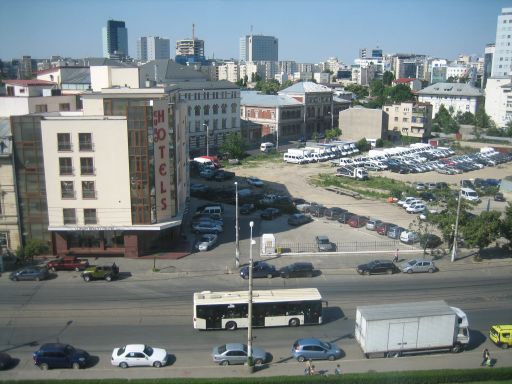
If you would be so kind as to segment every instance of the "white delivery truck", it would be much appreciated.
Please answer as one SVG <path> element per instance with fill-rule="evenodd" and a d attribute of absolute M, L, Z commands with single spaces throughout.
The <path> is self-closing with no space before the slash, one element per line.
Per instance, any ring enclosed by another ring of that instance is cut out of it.
<path fill-rule="evenodd" d="M 366 180 L 369 178 L 367 170 L 365 168 L 361 167 L 344 166 L 337 169 L 336 176 L 341 176 L 348 177 L 359 180 Z"/>
<path fill-rule="evenodd" d="M 458 308 L 451 307 L 444 301 L 427 301 L 421 302 L 362 306 L 357 308 L 356 315 L 355 336 L 366 357 L 392 357 L 404 354 L 440 350 L 447 350 L 460 353 L 469 342 L 469 327 L 466 314 Z"/>
<path fill-rule="evenodd" d="M 295 149 L 294 148 L 290 148 L 287 152 L 291 154 L 302 156 L 303 156 L 309 163 L 314 162 L 318 161 L 314 158 L 310 156 L 312 152 L 303 148 Z"/>

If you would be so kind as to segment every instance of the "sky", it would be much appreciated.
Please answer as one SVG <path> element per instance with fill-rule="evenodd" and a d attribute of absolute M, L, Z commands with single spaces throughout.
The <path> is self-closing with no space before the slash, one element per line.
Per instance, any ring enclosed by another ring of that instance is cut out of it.
<path fill-rule="evenodd" d="M 125 21 L 128 32 L 129 55 L 136 58 L 136 40 L 142 36 L 158 36 L 171 39 L 171 56 L 174 56 L 175 41 L 191 37 L 194 23 L 196 37 L 205 41 L 206 58 L 239 59 L 239 38 L 250 33 L 268 35 L 277 37 L 279 41 L 279 60 L 294 60 L 301 63 L 316 63 L 335 57 L 347 64 L 352 64 L 362 48 L 372 49 L 378 47 L 385 53 L 415 53 L 453 60 L 460 54 L 483 56 L 485 44 L 495 42 L 497 17 L 503 7 L 512 7 L 512 0 L 248 0 L 0 0 L 0 59 L 7 60 L 27 55 L 37 58 L 48 58 L 53 55 L 77 58 L 102 56 L 102 28 L 109 19 Z"/>

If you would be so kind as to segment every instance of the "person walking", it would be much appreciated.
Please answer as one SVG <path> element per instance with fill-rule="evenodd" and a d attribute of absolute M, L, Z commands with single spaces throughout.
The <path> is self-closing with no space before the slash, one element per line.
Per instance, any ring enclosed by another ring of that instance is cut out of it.
<path fill-rule="evenodd" d="M 487 348 L 485 348 L 482 355 L 483 359 L 481 365 L 482 366 L 486 365 L 490 365 L 490 354 Z"/>
<path fill-rule="evenodd" d="M 393 257 L 393 262 L 398 262 L 399 258 L 399 249 L 396 249 L 394 259 Z"/>
<path fill-rule="evenodd" d="M 312 370 L 311 359 L 307 359 L 309 360 L 306 360 L 306 367 L 304 371 L 305 375 L 311 375 Z"/>
<path fill-rule="evenodd" d="M 336 369 L 335 367 L 334 374 L 337 375 L 341 375 L 341 371 L 342 373 L 340 366 L 340 364 L 337 364 Z"/>

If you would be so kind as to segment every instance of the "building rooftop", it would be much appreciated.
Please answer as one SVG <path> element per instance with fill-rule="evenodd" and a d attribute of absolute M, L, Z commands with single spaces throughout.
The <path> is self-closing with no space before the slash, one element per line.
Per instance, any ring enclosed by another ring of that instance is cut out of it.
<path fill-rule="evenodd" d="M 3 80 L 2 82 L 6 84 L 12 85 L 25 86 L 36 86 L 53 85 L 57 85 L 55 84 L 57 83 L 48 81 L 40 80 L 23 80 L 14 79 L 10 80 Z"/>
<path fill-rule="evenodd" d="M 159 59 L 148 62 L 140 67 L 140 77 L 141 81 L 155 81 L 161 84 L 169 84 L 188 81 L 206 81 L 208 76 L 187 66 L 179 64 L 172 60 L 168 59 Z"/>
<path fill-rule="evenodd" d="M 289 96 L 283 95 L 269 95 L 261 94 L 255 91 L 242 91 L 240 104 L 248 106 L 270 107 L 291 106 L 299 106 L 303 104 Z"/>
<path fill-rule="evenodd" d="M 436 83 L 419 91 L 418 94 L 421 96 L 426 95 L 455 96 L 462 96 L 479 97 L 484 95 L 479 89 L 472 86 L 468 84 L 456 83 Z"/>
<path fill-rule="evenodd" d="M 197 81 L 179 82 L 175 84 L 170 85 L 165 89 L 170 91 L 177 90 L 200 90 L 231 89 L 229 90 L 239 89 L 239 86 L 233 83 L 226 80 L 220 80 L 218 81 Z"/>
<path fill-rule="evenodd" d="M 296 94 L 317 93 L 321 92 L 328 93 L 332 93 L 332 90 L 328 87 L 311 82 L 300 82 L 280 91 L 279 90 L 279 94 Z"/>
<path fill-rule="evenodd" d="M 397 84 L 401 84 L 408 83 L 415 80 L 419 80 L 416 78 L 400 78 L 392 81 Z"/>

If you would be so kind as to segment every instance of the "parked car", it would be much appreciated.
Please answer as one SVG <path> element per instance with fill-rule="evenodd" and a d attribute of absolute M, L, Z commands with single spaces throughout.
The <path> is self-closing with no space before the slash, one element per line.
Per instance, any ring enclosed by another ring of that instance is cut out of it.
<path fill-rule="evenodd" d="M 260 261 L 253 264 L 253 272 L 252 274 L 253 278 L 271 278 L 279 276 L 280 272 L 276 270 L 275 266 L 263 261 Z M 245 266 L 240 269 L 240 276 L 245 279 L 249 279 L 249 266 Z"/>
<path fill-rule="evenodd" d="M 29 267 L 24 267 L 12 272 L 9 276 L 11 280 L 15 281 L 28 280 L 33 280 L 38 281 L 47 279 L 49 276 L 49 272 L 46 267 L 28 266 Z"/>
<path fill-rule="evenodd" d="M 310 222 L 314 220 L 308 215 L 302 213 L 298 213 L 296 214 L 292 214 L 288 219 L 288 223 L 289 225 L 298 226 L 309 223 Z"/>
<path fill-rule="evenodd" d="M 328 360 L 332 361 L 341 357 L 341 350 L 335 343 L 325 342 L 315 338 L 305 338 L 303 339 L 299 339 L 294 342 L 291 350 L 293 357 L 300 362 L 307 360 Z"/>
<path fill-rule="evenodd" d="M 312 263 L 308 262 L 297 262 L 290 265 L 284 267 L 279 270 L 281 277 L 285 278 L 296 277 L 312 277 L 314 272 L 314 268 Z"/>
<path fill-rule="evenodd" d="M 223 181 L 234 178 L 235 174 L 232 172 L 227 171 L 223 170 L 217 170 L 214 175 L 213 178 L 215 181 Z"/>
<path fill-rule="evenodd" d="M 151 366 L 157 368 L 167 365 L 168 359 L 168 354 L 166 350 L 161 348 L 154 348 L 148 345 L 140 344 L 129 344 L 119 348 L 114 348 L 111 359 L 111 365 L 123 368 L 145 366 Z"/>
<path fill-rule="evenodd" d="M 196 183 L 194 183 L 190 185 L 190 192 L 191 196 L 201 196 L 209 192 L 210 189 L 208 185 L 204 184 Z"/>
<path fill-rule="evenodd" d="M 317 245 L 318 251 L 323 252 L 330 252 L 335 251 L 335 245 L 331 242 L 327 236 L 316 236 L 315 239 Z"/>
<path fill-rule="evenodd" d="M 257 187 L 262 187 L 264 186 L 264 182 L 258 178 L 254 177 L 248 177 L 246 180 L 248 184 Z"/>
<path fill-rule="evenodd" d="M 212 233 L 217 234 L 223 232 L 223 228 L 219 225 L 214 223 L 205 221 L 202 221 L 192 225 L 192 228 L 193 232 L 198 233 Z"/>
<path fill-rule="evenodd" d="M 277 208 L 271 207 L 267 208 L 265 208 L 260 215 L 261 218 L 267 220 L 271 220 L 281 215 L 281 211 Z"/>
<path fill-rule="evenodd" d="M 240 213 L 243 214 L 249 214 L 257 209 L 253 203 L 244 203 L 246 204 L 242 204 L 240 208 Z"/>
<path fill-rule="evenodd" d="M 371 219 L 367 221 L 366 225 L 366 229 L 372 231 L 376 231 L 377 225 L 381 223 L 382 223 L 382 221 L 377 219 Z"/>
<path fill-rule="evenodd" d="M 245 364 L 247 361 L 247 345 L 239 343 L 229 343 L 216 347 L 214 347 L 212 351 L 212 360 L 220 365 L 224 365 Z M 260 365 L 266 362 L 268 357 L 266 351 L 258 347 L 252 346 L 252 357 L 255 365 Z"/>
<path fill-rule="evenodd" d="M 503 193 L 499 192 L 497 192 L 494 197 L 494 200 L 499 202 L 503 202 L 505 201 L 505 197 L 504 197 Z"/>
<path fill-rule="evenodd" d="M 88 267 L 89 263 L 87 259 L 80 259 L 76 257 L 62 257 L 64 258 L 59 258 L 49 261 L 46 265 L 48 269 L 52 271 L 63 270 L 67 270 L 80 271 Z"/>
<path fill-rule="evenodd" d="M 392 261 L 386 260 L 373 260 L 368 263 L 359 265 L 357 267 L 357 272 L 360 274 L 370 275 L 371 274 L 378 274 L 383 273 L 392 274 L 397 271 L 397 267 Z"/>
<path fill-rule="evenodd" d="M 10 355 L 4 352 L 0 352 L 0 370 L 2 370 L 9 369 L 14 363 L 14 362 Z"/>
<path fill-rule="evenodd" d="M 388 231 L 394 224 L 385 222 L 381 222 L 376 225 L 376 227 L 375 231 L 380 235 L 386 235 Z"/>
<path fill-rule="evenodd" d="M 426 210 L 426 206 L 422 203 L 417 203 L 419 204 L 412 205 L 406 209 L 406 212 L 410 214 L 415 214 L 423 212 Z"/>
<path fill-rule="evenodd" d="M 368 220 L 368 218 L 364 216 L 353 215 L 348 221 L 348 225 L 355 228 L 359 228 L 365 226 Z"/>
<path fill-rule="evenodd" d="M 394 225 L 389 227 L 387 234 L 388 237 L 396 240 L 400 239 L 400 236 L 402 232 L 406 231 L 406 229 L 402 227 Z"/>
<path fill-rule="evenodd" d="M 111 265 L 95 266 L 91 266 L 84 270 L 81 274 L 84 281 L 88 282 L 92 280 L 102 280 L 111 281 L 119 277 L 119 269 L 115 263 Z"/>
<path fill-rule="evenodd" d="M 425 248 L 435 248 L 439 246 L 442 242 L 442 239 L 438 236 L 434 234 L 427 234 L 420 237 L 420 245 Z"/>
<path fill-rule="evenodd" d="M 218 240 L 218 235 L 214 234 L 203 234 L 195 244 L 195 248 L 200 251 L 207 251 L 214 247 Z"/>
<path fill-rule="evenodd" d="M 325 218 L 329 220 L 337 220 L 342 213 L 347 211 L 345 209 L 338 207 L 333 207 L 325 210 L 324 213 Z"/>
<path fill-rule="evenodd" d="M 337 220 L 339 222 L 343 224 L 349 223 L 348 222 L 355 214 L 352 213 L 347 211 L 340 214 Z"/>
<path fill-rule="evenodd" d="M 419 237 L 418 234 L 412 231 L 403 231 L 400 235 L 400 241 L 407 244 L 411 244 L 415 243 L 419 241 Z"/>
<path fill-rule="evenodd" d="M 414 259 L 405 262 L 400 265 L 401 271 L 405 273 L 426 272 L 432 273 L 436 271 L 436 267 L 433 261 L 429 260 L 421 259 Z"/>
<path fill-rule="evenodd" d="M 46 370 L 56 368 L 67 368 L 80 369 L 86 367 L 90 360 L 90 355 L 85 351 L 80 349 L 76 349 L 72 346 L 68 344 L 58 343 L 48 343 L 42 345 L 37 351 L 33 353 L 33 359 L 36 366 L 43 370 Z"/>

